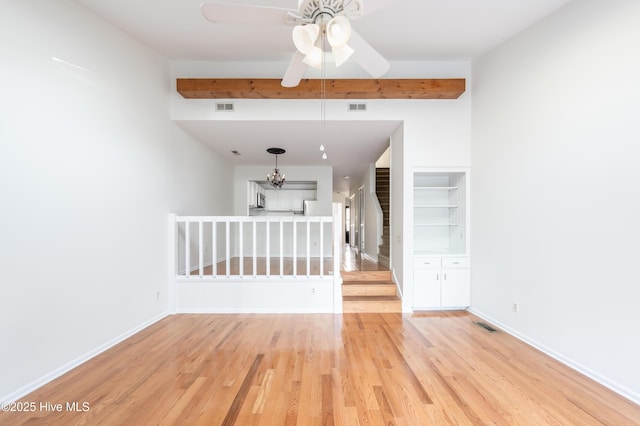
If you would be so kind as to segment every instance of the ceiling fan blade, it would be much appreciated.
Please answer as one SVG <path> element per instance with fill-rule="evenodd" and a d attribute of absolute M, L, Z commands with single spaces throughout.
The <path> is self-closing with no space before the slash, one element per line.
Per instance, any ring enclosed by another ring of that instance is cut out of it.
<path fill-rule="evenodd" d="M 350 58 L 357 63 L 371 75 L 375 78 L 381 77 L 383 75 L 389 70 L 390 66 L 389 62 L 382 56 L 356 32 L 352 30 L 351 37 L 348 44 L 353 48 L 354 52 Z"/>
<path fill-rule="evenodd" d="M 290 12 L 297 14 L 297 11 L 289 9 L 246 5 L 237 5 L 218 3 L 203 3 L 201 6 L 201 11 L 205 18 L 211 22 L 216 23 L 250 24 L 269 25 L 284 25 L 288 22 L 286 20 Z"/>
<path fill-rule="evenodd" d="M 308 67 L 309 66 L 302 61 L 306 56 L 298 51 L 297 50 L 287 69 L 281 83 L 282 87 L 296 87 L 299 83 Z"/>

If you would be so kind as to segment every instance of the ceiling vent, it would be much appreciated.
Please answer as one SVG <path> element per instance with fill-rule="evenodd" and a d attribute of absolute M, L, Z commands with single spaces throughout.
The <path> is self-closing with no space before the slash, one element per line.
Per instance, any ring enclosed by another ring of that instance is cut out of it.
<path fill-rule="evenodd" d="M 351 112 L 366 112 L 367 109 L 366 104 L 367 103 L 349 103 L 348 106 L 348 111 Z"/>
<path fill-rule="evenodd" d="M 216 103 L 216 112 L 233 112 L 234 110 L 234 104 L 232 103 Z"/>

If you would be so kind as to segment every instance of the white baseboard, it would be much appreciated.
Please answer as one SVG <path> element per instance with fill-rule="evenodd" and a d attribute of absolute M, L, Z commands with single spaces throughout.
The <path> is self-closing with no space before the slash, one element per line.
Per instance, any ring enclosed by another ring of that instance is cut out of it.
<path fill-rule="evenodd" d="M 398 282 L 399 282 L 397 277 L 395 268 L 391 268 L 392 281 L 393 281 L 396 286 L 399 296 L 402 300 L 403 296 L 403 292 L 401 288 L 399 287 Z"/>
<path fill-rule="evenodd" d="M 596 372 L 566 356 L 515 330 L 496 320 L 489 316 L 470 307 L 467 310 L 471 313 L 497 326 L 509 334 L 524 342 L 569 367 L 586 376 L 636 404 L 640 405 L 640 395 L 628 388 Z"/>
<path fill-rule="evenodd" d="M 170 312 L 165 312 L 120 335 L 100 346 L 73 360 L 61 366 L 15 391 L 0 398 L 0 404 L 16 401 L 75 368 L 86 362 L 146 328 L 168 316 Z"/>

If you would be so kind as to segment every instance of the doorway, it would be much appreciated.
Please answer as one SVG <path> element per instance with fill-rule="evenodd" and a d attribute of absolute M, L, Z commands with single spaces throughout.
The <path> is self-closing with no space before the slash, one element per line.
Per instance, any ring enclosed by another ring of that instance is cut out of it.
<path fill-rule="evenodd" d="M 351 218 L 350 213 L 351 215 L 350 208 L 350 203 L 347 199 L 347 202 L 345 206 L 345 226 L 344 230 L 345 234 L 345 244 L 350 245 L 350 236 Z"/>

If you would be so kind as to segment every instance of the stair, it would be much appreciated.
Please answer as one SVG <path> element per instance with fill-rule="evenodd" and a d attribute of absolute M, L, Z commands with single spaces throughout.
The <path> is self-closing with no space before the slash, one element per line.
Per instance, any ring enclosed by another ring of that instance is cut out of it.
<path fill-rule="evenodd" d="M 342 283 L 343 309 L 343 313 L 360 313 L 367 312 L 371 313 L 382 312 L 402 312 L 402 304 L 400 299 L 397 295 L 396 285 L 392 281 L 390 271 L 357 271 L 355 272 L 342 272 L 343 284 Z"/>
<path fill-rule="evenodd" d="M 390 261 L 390 238 L 389 215 L 390 191 L 389 168 L 376 168 L 376 193 L 382 210 L 383 218 L 383 232 L 381 237 L 382 241 L 378 249 L 378 264 L 384 267 L 389 267 Z"/>

